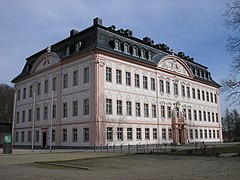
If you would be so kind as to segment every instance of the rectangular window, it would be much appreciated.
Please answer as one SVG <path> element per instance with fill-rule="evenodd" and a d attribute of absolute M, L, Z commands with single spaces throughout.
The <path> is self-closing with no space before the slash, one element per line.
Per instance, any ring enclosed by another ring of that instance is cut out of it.
<path fill-rule="evenodd" d="M 149 117 L 149 108 L 148 104 L 144 104 L 144 117 Z"/>
<path fill-rule="evenodd" d="M 197 110 L 194 110 L 194 120 L 197 121 Z"/>
<path fill-rule="evenodd" d="M 211 102 L 213 102 L 213 93 L 210 93 Z"/>
<path fill-rule="evenodd" d="M 132 128 L 127 128 L 127 140 L 132 140 Z"/>
<path fill-rule="evenodd" d="M 112 127 L 107 127 L 107 139 L 108 141 L 112 141 L 113 138 L 112 137 L 113 133 L 112 135 Z"/>
<path fill-rule="evenodd" d="M 199 130 L 195 129 L 195 139 L 198 139 L 198 131 Z"/>
<path fill-rule="evenodd" d="M 116 83 L 118 84 L 122 84 L 122 71 L 118 69 L 116 71 Z"/>
<path fill-rule="evenodd" d="M 202 111 L 199 111 L 199 121 L 202 121 Z"/>
<path fill-rule="evenodd" d="M 26 88 L 23 88 L 23 99 L 26 99 Z"/>
<path fill-rule="evenodd" d="M 122 101 L 121 100 L 117 100 L 117 115 L 122 115 Z"/>
<path fill-rule="evenodd" d="M 197 89 L 197 94 L 198 100 L 201 100 L 200 91 L 201 90 Z"/>
<path fill-rule="evenodd" d="M 84 132 L 83 136 L 83 140 L 86 142 L 90 141 L 89 140 L 89 136 L 90 132 L 89 133 L 89 128 L 84 128 L 84 130 L 83 134 Z"/>
<path fill-rule="evenodd" d="M 215 117 L 213 112 L 212 115 L 212 122 L 215 122 Z"/>
<path fill-rule="evenodd" d="M 186 120 L 187 116 L 186 109 L 184 108 L 182 110 L 183 116 Z"/>
<path fill-rule="evenodd" d="M 37 83 L 37 95 L 41 95 L 41 83 Z"/>
<path fill-rule="evenodd" d="M 191 120 L 192 120 L 192 113 L 191 109 L 188 109 L 188 119 Z"/>
<path fill-rule="evenodd" d="M 154 104 L 152 104 L 152 118 L 156 118 L 156 105 Z"/>
<path fill-rule="evenodd" d="M 212 132 L 213 131 L 209 130 L 209 137 L 211 140 L 212 136 Z"/>
<path fill-rule="evenodd" d="M 78 101 L 73 101 L 73 106 L 72 111 L 73 109 L 72 115 L 74 116 L 78 116 Z"/>
<path fill-rule="evenodd" d="M 203 111 L 203 118 L 205 122 L 207 119 L 206 115 L 206 111 Z"/>
<path fill-rule="evenodd" d="M 206 99 L 209 103 L 209 92 L 206 92 Z"/>
<path fill-rule="evenodd" d="M 171 139 L 172 139 L 172 129 L 168 129 L 168 138 Z"/>
<path fill-rule="evenodd" d="M 30 85 L 29 88 L 29 97 L 32 97 L 32 93 L 33 89 L 32 90 L 32 85 Z"/>
<path fill-rule="evenodd" d="M 89 67 L 85 68 L 84 69 L 84 77 L 83 75 L 84 79 L 84 81 L 83 79 L 84 83 L 88 83 L 89 81 Z"/>
<path fill-rule="evenodd" d="M 25 140 L 25 132 L 23 130 L 21 133 L 21 142 L 24 142 Z"/>
<path fill-rule="evenodd" d="M 218 95 L 214 94 L 215 103 L 217 103 L 217 96 Z"/>
<path fill-rule="evenodd" d="M 27 136 L 27 142 L 31 142 L 31 131 L 28 131 Z"/>
<path fill-rule="evenodd" d="M 32 120 L 32 111 L 33 110 L 29 109 L 28 116 L 28 122 L 31 122 Z"/>
<path fill-rule="evenodd" d="M 143 87 L 144 89 L 148 89 L 148 80 L 146 76 L 143 76 Z"/>
<path fill-rule="evenodd" d="M 189 135 L 190 139 L 193 139 L 193 130 L 191 128 L 189 131 Z"/>
<path fill-rule="evenodd" d="M 217 138 L 219 138 L 219 130 L 217 130 Z"/>
<path fill-rule="evenodd" d="M 166 81 L 166 93 L 170 94 L 171 90 L 170 92 L 170 82 L 168 81 Z"/>
<path fill-rule="evenodd" d="M 204 130 L 204 138 L 208 139 L 206 138 L 208 138 L 207 135 L 207 130 Z"/>
<path fill-rule="evenodd" d="M 153 128 L 153 139 L 156 140 L 157 138 L 157 128 Z"/>
<path fill-rule="evenodd" d="M 219 122 L 218 117 L 218 113 L 216 113 L 216 122 Z"/>
<path fill-rule="evenodd" d="M 150 135 L 149 128 L 145 128 L 145 140 L 150 140 Z"/>
<path fill-rule="evenodd" d="M 67 117 L 67 103 L 63 103 L 63 117 Z"/>
<path fill-rule="evenodd" d="M 106 114 L 112 114 L 112 99 L 106 99 Z"/>
<path fill-rule="evenodd" d="M 210 112 L 208 112 L 208 121 L 211 122 L 211 119 Z"/>
<path fill-rule="evenodd" d="M 135 87 L 139 87 L 138 88 L 140 87 L 140 82 L 139 75 L 137 74 L 135 74 Z"/>
<path fill-rule="evenodd" d="M 35 139 L 36 142 L 39 142 L 39 138 L 40 140 L 39 135 L 39 131 L 37 129 Z"/>
<path fill-rule="evenodd" d="M 165 118 L 165 106 L 163 105 L 161 105 L 161 117 L 164 118 Z"/>
<path fill-rule="evenodd" d="M 25 122 L 25 111 L 22 111 L 22 122 Z"/>
<path fill-rule="evenodd" d="M 15 137 L 15 142 L 18 142 L 19 140 L 19 132 L 16 132 Z"/>
<path fill-rule="evenodd" d="M 151 90 L 154 91 L 155 91 L 155 79 L 153 78 L 151 78 Z"/>
<path fill-rule="evenodd" d="M 196 95 L 195 88 L 192 88 L 192 98 L 195 99 L 196 99 Z"/>
<path fill-rule="evenodd" d="M 141 140 L 141 128 L 136 128 L 136 138 L 137 140 Z"/>
<path fill-rule="evenodd" d="M 167 118 L 171 118 L 171 107 L 169 106 L 167 106 Z"/>
<path fill-rule="evenodd" d="M 202 100 L 205 101 L 205 91 L 202 91 Z"/>
<path fill-rule="evenodd" d="M 187 87 L 187 97 L 190 98 L 190 87 Z"/>
<path fill-rule="evenodd" d="M 131 73 L 130 72 L 126 72 L 126 85 L 131 86 Z"/>
<path fill-rule="evenodd" d="M 204 130 L 200 129 L 200 139 L 204 138 L 203 137 L 203 131 Z"/>
<path fill-rule="evenodd" d="M 52 79 L 52 91 L 56 91 L 57 83 L 57 78 L 55 77 L 53 78 Z"/>
<path fill-rule="evenodd" d="M 213 137 L 215 140 L 216 136 L 216 132 L 217 131 L 213 130 Z"/>
<path fill-rule="evenodd" d="M 63 88 L 67 88 L 68 86 L 68 74 L 64 74 L 63 77 Z"/>
<path fill-rule="evenodd" d="M 19 88 L 17 95 L 17 99 L 19 102 L 21 94 L 21 90 Z"/>
<path fill-rule="evenodd" d="M 122 141 L 123 139 L 123 128 L 117 128 L 117 140 Z"/>
<path fill-rule="evenodd" d="M 52 142 L 56 142 L 55 141 L 56 134 L 55 129 L 52 129 Z"/>
<path fill-rule="evenodd" d="M 182 92 L 182 96 L 185 97 L 185 86 L 183 84 L 181 87 Z"/>
<path fill-rule="evenodd" d="M 140 103 L 135 102 L 137 103 L 135 104 L 136 108 L 136 116 L 140 117 L 141 116 L 141 112 Z"/>
<path fill-rule="evenodd" d="M 53 104 L 52 109 L 52 118 L 56 118 L 56 104 Z"/>
<path fill-rule="evenodd" d="M 44 116 L 43 116 L 45 120 L 48 119 L 48 106 L 44 106 Z"/>
<path fill-rule="evenodd" d="M 67 129 L 62 129 L 62 140 L 63 142 L 67 142 Z"/>
<path fill-rule="evenodd" d="M 176 83 L 174 83 L 174 95 L 178 95 L 178 84 Z"/>
<path fill-rule="evenodd" d="M 166 128 L 162 129 L 162 139 L 166 139 L 166 129 L 164 129 Z"/>
<path fill-rule="evenodd" d="M 36 120 L 40 120 L 40 107 L 37 107 L 36 112 Z"/>
<path fill-rule="evenodd" d="M 127 111 L 127 115 L 130 116 L 132 115 L 132 106 L 131 101 L 127 101 L 126 104 Z"/>
<path fill-rule="evenodd" d="M 16 123 L 19 123 L 20 118 L 20 114 L 21 113 L 17 112 L 17 118 Z"/>
<path fill-rule="evenodd" d="M 160 92 L 164 92 L 164 81 L 163 80 L 159 80 L 159 82 Z"/>
<path fill-rule="evenodd" d="M 77 128 L 73 128 L 72 131 L 72 142 L 77 142 L 78 140 L 78 132 Z"/>
<path fill-rule="evenodd" d="M 83 114 L 85 115 L 89 115 L 89 99 L 84 99 L 84 110 Z"/>
<path fill-rule="evenodd" d="M 74 71 L 73 74 L 73 86 L 77 86 L 78 84 L 78 71 Z"/>
<path fill-rule="evenodd" d="M 48 93 L 48 80 L 45 80 L 44 83 L 44 92 L 45 94 Z"/>

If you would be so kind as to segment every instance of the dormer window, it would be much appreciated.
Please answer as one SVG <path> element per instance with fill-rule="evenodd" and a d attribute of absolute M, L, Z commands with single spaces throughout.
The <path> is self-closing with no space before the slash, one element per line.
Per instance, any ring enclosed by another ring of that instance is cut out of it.
<path fill-rule="evenodd" d="M 140 56 L 142 59 L 146 59 L 146 51 L 143 49 L 140 50 L 141 56 Z"/>
<path fill-rule="evenodd" d="M 124 53 L 129 54 L 130 54 L 129 45 L 128 43 L 124 43 Z"/>
<path fill-rule="evenodd" d="M 133 46 L 132 49 L 132 55 L 136 57 L 138 57 L 138 48 L 135 46 Z"/>
<path fill-rule="evenodd" d="M 114 50 L 119 51 L 121 51 L 121 44 L 119 40 L 115 40 L 114 45 Z"/>
<path fill-rule="evenodd" d="M 153 54 L 150 50 L 148 53 L 148 60 L 151 61 L 152 61 L 153 57 Z"/>

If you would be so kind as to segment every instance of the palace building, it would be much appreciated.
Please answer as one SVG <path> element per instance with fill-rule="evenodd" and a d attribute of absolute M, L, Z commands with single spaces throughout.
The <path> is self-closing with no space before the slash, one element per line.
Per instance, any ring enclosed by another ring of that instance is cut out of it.
<path fill-rule="evenodd" d="M 27 58 L 26 63 L 21 73 L 11 81 L 15 84 L 16 95 L 14 121 L 14 146 L 23 146 L 46 147 L 51 145 L 56 148 L 67 147 L 87 147 L 113 145 L 169 143 L 182 144 L 194 142 L 222 142 L 222 130 L 220 108 L 220 85 L 213 80 L 207 67 L 200 64 L 182 52 L 176 53 L 164 44 L 156 44 L 148 37 L 141 39 L 134 37 L 132 30 L 116 29 L 115 25 L 108 27 L 103 26 L 101 18 L 94 18 L 92 26 L 80 32 L 74 30 L 70 30 L 70 36 Z"/>

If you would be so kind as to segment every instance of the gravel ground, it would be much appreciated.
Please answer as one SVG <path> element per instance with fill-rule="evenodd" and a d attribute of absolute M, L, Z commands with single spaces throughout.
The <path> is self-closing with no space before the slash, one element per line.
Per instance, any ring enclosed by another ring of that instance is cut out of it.
<path fill-rule="evenodd" d="M 89 170 L 41 164 L 36 163 L 18 164 L 9 164 L 1 165 L 1 158 L 0 161 L 0 180 L 11 179 L 87 179 L 140 179 L 219 179 L 233 179 L 235 180 L 240 178 L 240 157 L 217 157 L 183 156 L 150 155 L 128 155 L 130 156 L 125 156 L 101 158 L 91 158 L 72 161 L 58 162 L 67 165 L 90 168 Z"/>

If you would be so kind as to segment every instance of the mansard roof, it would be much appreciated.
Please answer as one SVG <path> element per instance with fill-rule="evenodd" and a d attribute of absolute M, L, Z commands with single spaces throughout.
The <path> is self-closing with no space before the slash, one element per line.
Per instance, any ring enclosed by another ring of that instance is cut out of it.
<path fill-rule="evenodd" d="M 111 53 L 121 56 L 129 58 L 137 63 L 138 62 L 157 67 L 160 61 L 166 56 L 172 55 L 177 57 L 188 66 L 192 74 L 194 79 L 209 83 L 215 86 L 220 87 L 211 77 L 211 75 L 207 67 L 198 63 L 194 61 L 194 59 L 187 56 L 182 52 L 174 53 L 167 45 L 163 44 L 154 44 L 154 42 L 151 38 L 147 37 L 140 39 L 133 36 L 133 32 L 127 28 L 126 30 L 122 29 L 116 30 L 115 26 L 106 27 L 102 25 L 102 20 L 99 18 L 95 18 L 92 26 L 80 32 L 73 30 L 70 31 L 70 36 L 67 38 L 50 46 L 51 52 L 53 52 L 60 58 L 60 62 L 65 60 L 74 55 L 78 54 L 82 54 L 96 50 L 100 50 Z M 33 73 L 32 69 L 39 58 L 45 53 L 50 50 L 46 48 L 27 58 L 25 65 L 21 73 L 11 81 L 15 83 Z"/>

